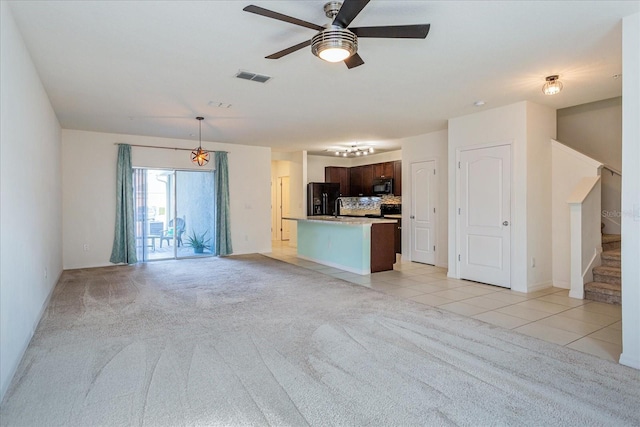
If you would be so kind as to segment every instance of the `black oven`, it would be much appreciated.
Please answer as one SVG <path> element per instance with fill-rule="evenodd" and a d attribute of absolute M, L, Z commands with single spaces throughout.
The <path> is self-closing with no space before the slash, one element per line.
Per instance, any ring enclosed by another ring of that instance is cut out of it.
<path fill-rule="evenodd" d="M 377 195 L 392 194 L 393 192 L 393 178 L 375 178 L 373 182 L 373 194 Z"/>

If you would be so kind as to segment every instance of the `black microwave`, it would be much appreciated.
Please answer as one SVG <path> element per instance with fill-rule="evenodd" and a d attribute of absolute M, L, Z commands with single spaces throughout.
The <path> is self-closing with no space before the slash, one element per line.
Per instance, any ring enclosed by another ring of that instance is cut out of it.
<path fill-rule="evenodd" d="M 393 178 L 375 178 L 373 182 L 373 194 L 379 195 L 386 194 L 393 194 Z"/>

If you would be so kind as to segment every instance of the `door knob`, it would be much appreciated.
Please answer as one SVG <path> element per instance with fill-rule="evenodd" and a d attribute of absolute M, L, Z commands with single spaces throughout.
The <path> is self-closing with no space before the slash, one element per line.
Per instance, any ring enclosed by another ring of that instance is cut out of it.
<path fill-rule="evenodd" d="M 509 224 L 509 222 L 507 221 L 505 221 L 501 224 L 504 226 L 508 226 Z"/>

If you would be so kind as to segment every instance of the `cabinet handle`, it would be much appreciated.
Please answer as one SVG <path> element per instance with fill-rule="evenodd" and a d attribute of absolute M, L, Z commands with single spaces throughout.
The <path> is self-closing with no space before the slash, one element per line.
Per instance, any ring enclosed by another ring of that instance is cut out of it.
<path fill-rule="evenodd" d="M 415 217 L 416 216 L 412 215 L 411 214 L 410 219 L 414 219 Z"/>

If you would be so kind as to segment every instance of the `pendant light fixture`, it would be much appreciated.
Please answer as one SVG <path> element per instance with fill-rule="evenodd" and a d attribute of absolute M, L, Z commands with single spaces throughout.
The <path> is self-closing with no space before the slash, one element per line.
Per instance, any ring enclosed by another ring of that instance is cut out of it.
<path fill-rule="evenodd" d="M 545 95 L 553 95 L 557 94 L 562 90 L 563 86 L 562 82 L 558 80 L 560 75 L 552 75 L 547 77 L 546 78 L 546 83 L 543 85 L 542 90 Z"/>
<path fill-rule="evenodd" d="M 202 166 L 206 165 L 209 161 L 209 152 L 202 149 L 201 144 L 201 124 L 204 119 L 203 117 L 195 117 L 199 122 L 199 147 L 191 152 L 191 161 L 198 166 Z"/>

